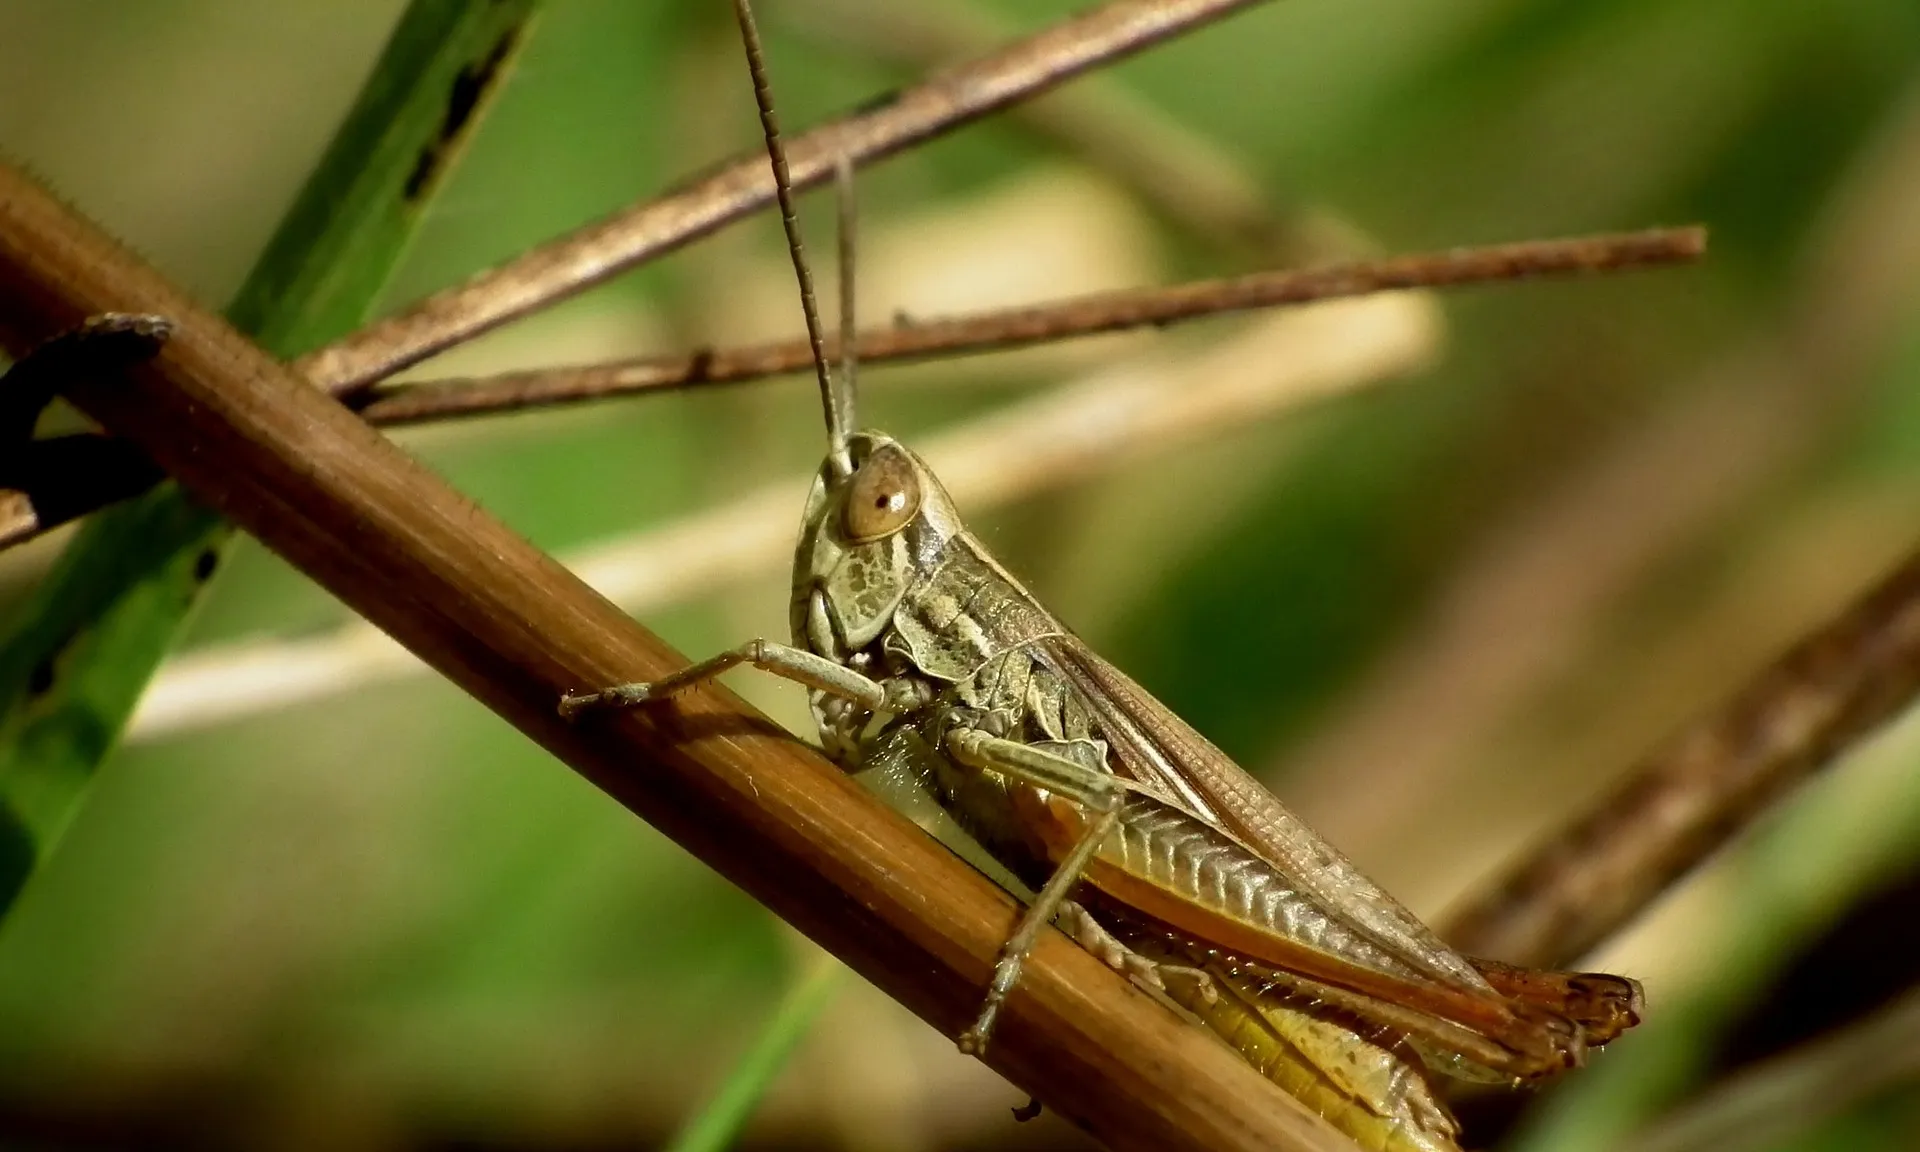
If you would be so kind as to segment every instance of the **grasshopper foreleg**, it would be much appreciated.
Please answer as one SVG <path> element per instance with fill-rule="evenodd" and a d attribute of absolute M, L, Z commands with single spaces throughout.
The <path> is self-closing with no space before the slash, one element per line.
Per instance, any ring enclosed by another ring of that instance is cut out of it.
<path fill-rule="evenodd" d="M 590 693 L 566 693 L 559 704 L 560 714 L 570 718 L 587 709 L 632 707 L 663 699 L 743 663 L 819 690 L 843 697 L 874 712 L 904 704 L 887 685 L 815 653 L 757 638 L 654 681 L 629 683 Z"/>

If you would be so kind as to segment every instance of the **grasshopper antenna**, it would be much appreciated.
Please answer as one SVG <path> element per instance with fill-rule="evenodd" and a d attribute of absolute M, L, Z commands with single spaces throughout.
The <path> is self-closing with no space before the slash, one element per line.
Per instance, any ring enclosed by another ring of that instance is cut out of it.
<path fill-rule="evenodd" d="M 811 274 L 807 263 L 794 206 L 790 174 L 775 115 L 762 46 L 748 0 L 735 0 L 735 7 L 773 173 L 783 226 L 796 276 L 827 423 L 830 462 L 839 476 L 851 475 L 852 467 L 847 445 L 852 417 L 851 391 L 843 393 L 834 385 L 825 355 L 822 332 Z"/>
<path fill-rule="evenodd" d="M 837 216 L 839 311 L 841 366 L 835 400 L 843 427 L 850 429 L 854 426 L 857 394 L 856 268 L 857 209 L 855 197 L 853 161 L 843 152 L 836 158 L 835 179 Z"/>

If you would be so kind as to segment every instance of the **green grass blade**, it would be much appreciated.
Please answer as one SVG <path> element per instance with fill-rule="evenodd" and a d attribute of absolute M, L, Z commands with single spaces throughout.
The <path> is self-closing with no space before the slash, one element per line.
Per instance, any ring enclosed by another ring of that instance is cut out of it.
<path fill-rule="evenodd" d="M 744 1054 L 714 1097 L 679 1131 L 668 1146 L 668 1152 L 718 1152 L 730 1146 L 781 1069 L 842 985 L 848 971 L 836 962 L 824 961 L 792 986 L 750 1050 Z"/>
<path fill-rule="evenodd" d="M 168 486 L 97 515 L 79 531 L 0 649 L 0 915 L 4 913 L 70 822 L 103 758 L 112 750 L 147 682 L 171 646 L 232 539 L 232 528 Z M 537 0 L 474 4 L 461 0 L 414 0 L 402 17 L 355 105 L 226 313 L 229 319 L 277 355 L 291 358 L 339 336 L 363 322 L 412 238 L 433 196 L 496 90 L 537 6 Z"/>

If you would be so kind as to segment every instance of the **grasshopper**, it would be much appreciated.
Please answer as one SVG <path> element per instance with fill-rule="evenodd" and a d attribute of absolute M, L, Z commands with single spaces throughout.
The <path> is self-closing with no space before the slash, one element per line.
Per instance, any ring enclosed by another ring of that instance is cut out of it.
<path fill-rule="evenodd" d="M 926 462 L 889 435 L 855 429 L 852 369 L 850 169 L 841 165 L 843 372 L 830 373 L 753 17 L 746 0 L 735 0 L 825 406 L 829 448 L 807 497 L 793 569 L 789 644 L 756 639 L 659 680 L 564 696 L 561 712 L 657 704 L 690 685 L 744 663 L 806 685 L 824 751 L 848 772 L 878 772 L 924 787 L 1033 897 L 1000 954 L 977 1020 L 958 1040 L 963 1052 L 982 1052 L 1034 939 L 1050 924 L 1201 1021 L 1275 1082 L 1375 1152 L 1453 1152 L 1458 1129 L 1428 1073 L 1519 1083 L 1559 1073 L 1639 1021 L 1641 988 L 1622 976 L 1518 969 L 1457 954 L 1219 750 L 1062 625 L 972 535 Z"/>

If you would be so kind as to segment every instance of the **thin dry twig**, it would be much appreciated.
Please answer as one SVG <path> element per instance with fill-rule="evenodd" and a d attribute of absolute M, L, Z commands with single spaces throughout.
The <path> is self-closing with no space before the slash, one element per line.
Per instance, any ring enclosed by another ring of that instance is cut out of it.
<path fill-rule="evenodd" d="M 1061 301 L 993 310 L 861 333 L 856 344 L 859 362 L 871 364 L 1003 350 L 1146 326 L 1161 326 L 1228 313 L 1401 289 L 1446 287 L 1666 266 L 1698 259 L 1705 251 L 1705 228 L 1688 227 L 1453 249 L 1302 270 L 1278 270 L 1169 286 L 1098 293 Z M 811 348 L 807 340 L 783 340 L 730 349 L 471 378 L 428 381 L 375 392 L 362 413 L 375 424 L 396 425 L 708 384 L 738 382 L 811 368 Z M 839 356 L 839 337 L 826 339 L 827 356 Z"/>
<path fill-rule="evenodd" d="M 1904 709 L 1920 687 L 1920 551 L 1840 615 L 1804 639 L 1727 701 L 1658 748 L 1582 818 L 1554 835 L 1452 918 L 1446 937 L 1463 950 L 1528 965 L 1553 966 L 1570 963 L 1617 930 L 1671 883 L 1717 849 L 1783 792 L 1836 759 L 1841 753 Z"/>
<path fill-rule="evenodd" d="M 1457 897 L 1468 880 L 1503 862 L 1474 828 L 1414 817 L 1450 797 L 1506 793 L 1488 759 L 1525 762 L 1521 753 L 1506 754 L 1494 735 L 1528 711 L 1541 687 L 1566 673 L 1567 654 L 1590 645 L 1607 608 L 1708 524 L 1725 518 L 1772 475 L 1785 446 L 1821 424 L 1801 406 L 1776 401 L 1810 393 L 1777 384 L 1768 372 L 1799 371 L 1784 359 L 1744 350 L 1676 391 L 1681 399 L 1562 478 L 1554 477 L 1486 538 L 1437 591 L 1403 642 L 1307 737 L 1281 753 L 1293 799 L 1315 822 L 1363 857 L 1388 844 L 1415 845 L 1414 857 L 1453 862 L 1449 868 L 1423 868 L 1400 887 L 1414 901 Z M 1647 735 L 1609 755 L 1590 751 L 1582 757 L 1595 770 L 1620 770 L 1651 741 Z M 1391 812 L 1367 799 L 1383 793 L 1403 799 Z"/>
<path fill-rule="evenodd" d="M 1106 174 L 1180 227 L 1244 257 L 1253 254 L 1295 264 L 1351 251 L 1342 241 L 1358 237 L 1358 230 L 1303 213 L 1275 210 L 1259 180 L 1230 152 L 1113 77 L 1096 76 L 1012 108 L 1010 117 Z M 931 70 L 984 52 L 1010 36 L 1005 22 L 976 4 L 927 0 L 907 5 L 885 0 L 808 0 L 782 5 L 771 15 L 831 51 L 884 62 L 907 71 Z"/>
<path fill-rule="evenodd" d="M 967 514 L 1086 477 L 1151 451 L 1198 439 L 1214 429 L 1264 419 L 1293 405 L 1414 372 L 1433 359 L 1440 341 L 1438 312 L 1424 296 L 1345 301 L 1273 317 L 1206 352 L 1168 365 L 1146 356 L 949 430 L 917 446 Z M 130 725 L 130 739 L 150 739 L 346 691 L 419 670 L 419 663 L 365 624 L 355 623 L 321 636 L 246 642 L 194 651 L 169 662 L 152 683 Z M 564 562 L 582 579 L 630 612 L 642 614 L 789 562 L 795 529 L 794 494 L 805 486 L 796 476 L 764 487 L 725 504 L 570 556 Z"/>
<path fill-rule="evenodd" d="M 144 492 L 165 476 L 132 444 L 100 435 L 78 434 L 3 446 L 6 457 L 0 460 L 0 551 L 22 544 L 77 518 Z"/>
<path fill-rule="evenodd" d="M 17 351 L 35 346 L 91 315 L 113 311 L 166 315 L 177 328 L 157 358 L 122 377 L 75 378 L 67 397 L 109 431 L 136 442 L 199 497 L 267 544 L 630 809 L 647 819 L 949 1036 L 970 1019 L 1016 910 L 1006 895 L 723 688 L 702 685 L 667 707 L 567 724 L 554 706 L 565 689 L 657 677 L 685 660 L 347 411 L 254 346 L 17 172 L 0 166 L 0 343 Z M 1116 1148 L 1340 1150 L 1351 1145 L 1218 1044 L 1134 990 L 1086 951 L 1051 932 L 1035 950 L 987 1062 Z"/>
<path fill-rule="evenodd" d="M 1652 755 L 1560 836 L 1543 837 L 1533 856 L 1514 863 L 1455 918 L 1453 940 L 1485 953 L 1532 963 L 1566 963 L 1604 939 L 1794 783 L 1824 766 L 1904 704 L 1913 687 L 1912 653 L 1900 629 L 1912 626 L 1914 563 L 1911 559 L 1877 588 L 1731 697 L 1726 707 L 1704 718 Z M 1910 209 L 1920 177 L 1920 92 L 1915 86 L 1854 168 L 1812 243 L 1798 303 L 1784 327 L 1734 356 L 1693 424 L 1696 455 L 1701 427 L 1717 443 L 1729 425 L 1750 442 L 1736 466 L 1703 472 L 1721 506 L 1726 488 L 1751 488 L 1757 460 L 1797 458 L 1807 452 L 1807 439 L 1855 407 L 1874 366 L 1888 355 L 1919 292 L 1920 221 Z M 1778 707 L 1820 709 L 1820 714 L 1780 715 L 1769 728 L 1761 711 L 1771 691 Z M 1710 762 L 1715 734 L 1728 740 L 1721 763 Z M 1737 742 L 1744 737 L 1781 739 L 1772 747 Z M 1675 499 L 1670 483 L 1659 494 L 1663 505 Z M 1582 852 L 1595 855 L 1591 868 L 1578 862 Z"/>
<path fill-rule="evenodd" d="M 1056 302 L 1000 309 L 863 333 L 855 344 L 861 363 L 883 363 L 994 351 L 1145 326 L 1162 326 L 1222 314 L 1393 290 L 1462 286 L 1533 278 L 1661 267 L 1698 259 L 1705 250 L 1705 229 L 1689 227 L 1454 249 L 1303 270 L 1279 270 L 1171 286 L 1100 293 Z M 525 371 L 485 377 L 435 380 L 363 393 L 348 399 L 372 424 L 394 426 L 611 398 L 649 391 L 741 382 L 811 368 L 811 344 L 800 339 L 667 356 L 646 357 L 566 368 Z M 135 449 L 102 441 L 85 454 L 50 458 L 11 502 L 0 492 L 0 550 L 24 542 L 66 521 L 143 491 L 158 474 Z M 840 337 L 826 340 L 827 355 L 838 357 Z"/>
<path fill-rule="evenodd" d="M 338 341 L 314 357 L 306 373 L 331 391 L 347 393 L 493 328 L 590 287 L 627 268 L 667 252 L 773 202 L 774 188 L 764 157 L 757 153 L 731 161 L 709 175 L 538 248 Z M 793 184 L 797 190 L 830 179 L 838 157 L 862 166 L 1062 83 L 1066 80 L 1247 7 L 1258 0 L 1115 0 L 968 63 L 942 72 L 876 106 L 841 117 L 792 138 L 786 145 Z"/>
<path fill-rule="evenodd" d="M 710 174 L 521 255 L 296 361 L 295 370 L 331 393 L 345 396 L 449 347 L 538 310 L 765 207 L 774 200 L 771 175 L 757 150 L 728 162 Z M 802 189 L 827 177 L 840 157 L 854 164 L 869 163 L 1058 85 L 1062 82 L 1260 1 L 1256 0 L 1116 0 L 965 64 L 945 70 L 879 104 L 807 131 L 789 143 L 794 186 Z M 97 506 L 135 495 L 151 483 L 152 470 L 132 454 L 120 452 L 91 463 L 99 470 L 89 484 L 98 500 L 75 506 L 62 494 L 42 495 L 44 469 L 27 476 L 20 486 L 0 490 L 0 548 L 23 542 Z"/>

